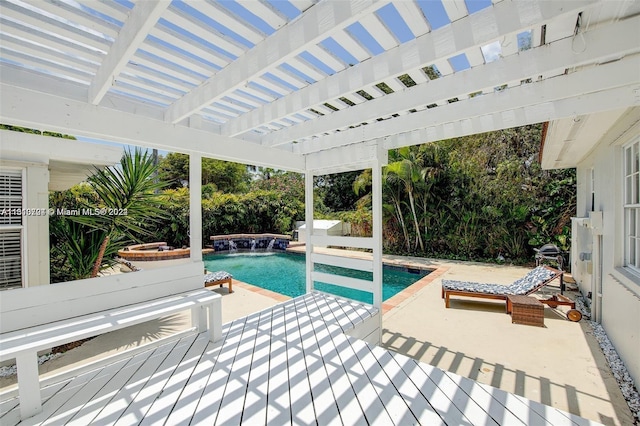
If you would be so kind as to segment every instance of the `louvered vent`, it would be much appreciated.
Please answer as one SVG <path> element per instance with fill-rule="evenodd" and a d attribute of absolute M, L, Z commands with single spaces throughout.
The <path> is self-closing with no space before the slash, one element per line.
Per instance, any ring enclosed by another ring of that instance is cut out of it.
<path fill-rule="evenodd" d="M 22 225 L 22 214 L 19 213 L 22 208 L 22 174 L 21 170 L 0 170 L 0 225 Z"/>

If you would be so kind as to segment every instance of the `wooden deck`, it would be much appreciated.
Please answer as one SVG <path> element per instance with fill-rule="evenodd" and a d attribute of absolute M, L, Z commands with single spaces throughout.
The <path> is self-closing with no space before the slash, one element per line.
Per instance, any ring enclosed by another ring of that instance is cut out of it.
<path fill-rule="evenodd" d="M 207 334 L 192 334 L 43 388 L 43 412 L 19 424 L 130 425 L 134 424 L 201 425 L 371 424 L 392 425 L 422 424 L 427 425 L 586 425 L 594 423 L 570 414 L 421 363 L 402 355 L 371 345 L 343 334 L 377 313 L 374 308 L 313 292 L 227 324 L 223 328 L 224 340 L 215 344 L 209 343 Z M 20 423 L 16 398 L 0 402 L 0 425 L 12 425 Z"/>

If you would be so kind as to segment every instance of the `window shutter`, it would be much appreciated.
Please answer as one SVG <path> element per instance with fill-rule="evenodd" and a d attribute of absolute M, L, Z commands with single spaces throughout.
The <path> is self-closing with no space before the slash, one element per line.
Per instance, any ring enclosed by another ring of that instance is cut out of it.
<path fill-rule="evenodd" d="M 22 287 L 22 216 L 21 212 L 22 206 L 22 170 L 0 169 L 0 290 L 11 288 Z"/>
<path fill-rule="evenodd" d="M 0 289 L 5 289 L 9 288 L 22 287 L 22 267 L 21 244 L 21 230 L 0 230 Z"/>
<path fill-rule="evenodd" d="M 0 225 L 22 225 L 22 216 L 19 211 L 22 209 L 22 174 L 21 170 L 0 170 L 0 213 Z"/>

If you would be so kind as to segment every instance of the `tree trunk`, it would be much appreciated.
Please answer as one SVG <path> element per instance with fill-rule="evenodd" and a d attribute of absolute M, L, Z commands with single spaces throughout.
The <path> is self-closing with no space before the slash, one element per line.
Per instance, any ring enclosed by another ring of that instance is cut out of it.
<path fill-rule="evenodd" d="M 418 221 L 417 216 L 413 194 L 411 189 L 407 189 L 408 194 L 410 203 L 410 206 L 414 222 L 416 233 L 416 249 L 418 245 L 419 245 L 422 252 L 424 252 L 424 246 L 421 235 L 421 232 Z"/>
<path fill-rule="evenodd" d="M 99 272 L 107 245 L 109 241 L 110 237 L 107 235 L 103 241 L 100 247 L 98 255 L 92 271 L 91 278 L 96 278 Z"/>

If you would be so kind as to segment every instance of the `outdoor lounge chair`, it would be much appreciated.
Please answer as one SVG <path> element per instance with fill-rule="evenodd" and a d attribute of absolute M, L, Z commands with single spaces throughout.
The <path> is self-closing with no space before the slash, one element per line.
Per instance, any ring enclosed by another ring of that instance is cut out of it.
<path fill-rule="evenodd" d="M 225 283 L 228 284 L 228 289 L 229 293 L 233 293 L 232 286 L 232 275 L 225 271 L 218 271 L 214 272 L 210 272 L 204 275 L 204 281 L 205 287 L 213 286 L 218 284 L 221 288 Z"/>
<path fill-rule="evenodd" d="M 562 279 L 563 272 L 545 265 L 537 267 L 521 278 L 509 285 L 493 284 L 447 280 L 442 280 L 442 296 L 445 300 L 445 305 L 448 309 L 450 305 L 450 295 L 459 296 L 483 298 L 503 300 L 507 302 L 508 296 L 515 295 L 521 295 L 526 296 L 532 294 L 556 279 Z M 559 305 L 565 305 L 570 306 L 571 311 L 566 315 L 570 320 L 577 321 L 581 318 L 581 314 L 575 310 L 575 302 L 561 295 L 556 295 L 547 300 L 541 300 L 539 301 L 555 308 Z"/>

